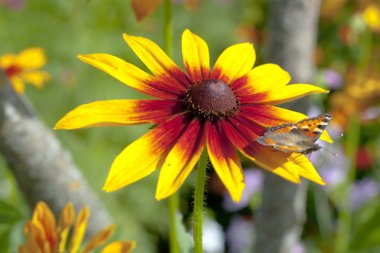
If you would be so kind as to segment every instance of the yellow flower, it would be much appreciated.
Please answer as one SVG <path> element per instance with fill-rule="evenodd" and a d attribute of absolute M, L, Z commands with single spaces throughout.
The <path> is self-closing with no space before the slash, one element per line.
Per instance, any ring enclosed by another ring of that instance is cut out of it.
<path fill-rule="evenodd" d="M 18 54 L 7 54 L 0 56 L 0 69 L 3 69 L 11 82 L 14 88 L 17 93 L 23 93 L 25 88 L 24 87 L 24 82 L 28 82 L 35 86 L 35 87 L 40 88 L 43 86 L 44 82 L 48 80 L 50 76 L 47 72 L 39 70 L 41 68 L 46 64 L 46 58 L 44 52 L 42 48 L 30 48 L 24 50 Z"/>
<path fill-rule="evenodd" d="M 330 98 L 331 109 L 334 116 L 333 122 L 338 125 L 343 129 L 346 129 L 350 116 L 355 115 L 364 115 L 367 110 L 374 107 L 378 107 L 378 103 L 380 98 L 380 76 L 377 72 L 370 69 L 366 71 L 359 71 L 356 69 L 348 68 L 344 89 L 333 94 Z M 360 117 L 363 118 L 362 124 L 366 121 L 365 117 Z"/>
<path fill-rule="evenodd" d="M 74 206 L 70 203 L 67 204 L 62 211 L 58 222 L 56 222 L 54 215 L 45 202 L 39 202 L 36 206 L 31 220 L 27 222 L 24 229 L 26 238 L 25 244 L 19 247 L 19 253 L 56 253 L 65 252 L 74 253 L 78 252 L 85 253 L 91 252 L 105 243 L 113 233 L 114 225 L 112 225 L 101 231 L 86 243 L 86 244 L 80 251 L 80 247 L 85 233 L 88 217 L 89 219 L 89 210 L 86 206 L 80 211 L 73 226 L 75 215 Z M 135 246 L 135 242 L 131 241 L 116 241 L 106 246 L 100 253 L 129 253 Z"/>
<path fill-rule="evenodd" d="M 370 29 L 375 32 L 380 32 L 380 11 L 379 7 L 375 4 L 369 4 L 365 9 L 363 13 L 363 17 L 365 22 Z"/>
<path fill-rule="evenodd" d="M 205 146 L 214 169 L 229 192 L 234 201 L 239 201 L 245 186 L 241 163 L 237 151 L 241 153 L 264 168 L 293 182 L 300 183 L 300 175 L 320 184 L 325 184 L 305 155 L 283 153 L 259 144 L 256 139 L 264 133 L 268 127 L 290 122 L 297 122 L 307 117 L 303 114 L 273 106 L 314 93 L 326 93 L 326 90 L 307 84 L 299 84 L 287 85 L 290 80 L 290 75 L 276 64 L 265 64 L 252 69 L 255 61 L 255 51 L 251 43 L 238 44 L 228 47 L 218 58 L 212 70 L 209 63 L 209 51 L 206 42 L 188 30 L 185 30 L 182 37 L 182 51 L 186 74 L 153 42 L 145 38 L 123 35 L 127 43 L 153 74 L 153 76 L 117 57 L 106 54 L 79 55 L 81 60 L 107 73 L 129 86 L 158 100 L 121 100 L 99 101 L 80 106 L 67 114 L 56 124 L 55 129 L 74 129 L 86 127 L 150 123 L 156 125 L 149 132 L 125 148 L 114 161 L 104 187 L 105 191 L 114 191 L 139 180 L 161 167 L 156 194 L 158 200 L 165 198 L 177 191 L 195 166 Z M 324 133 L 322 139 L 329 140 L 328 134 Z"/>

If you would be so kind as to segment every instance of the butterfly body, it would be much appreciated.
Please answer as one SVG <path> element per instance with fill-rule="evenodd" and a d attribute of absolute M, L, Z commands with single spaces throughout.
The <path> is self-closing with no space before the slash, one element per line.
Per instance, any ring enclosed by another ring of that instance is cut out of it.
<path fill-rule="evenodd" d="M 309 154 L 312 152 L 319 150 L 322 147 L 316 143 L 322 133 L 328 124 L 332 117 L 331 113 L 327 113 L 314 117 L 305 119 L 298 122 L 294 124 L 292 123 L 284 124 L 277 126 L 269 128 L 264 134 L 264 135 L 258 138 L 256 141 L 263 145 L 272 147 L 275 149 L 285 153 L 298 153 Z"/>

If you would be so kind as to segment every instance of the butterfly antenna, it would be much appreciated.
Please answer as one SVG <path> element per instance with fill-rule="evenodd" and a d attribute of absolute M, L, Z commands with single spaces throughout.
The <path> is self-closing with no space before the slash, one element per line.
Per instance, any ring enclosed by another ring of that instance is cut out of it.
<path fill-rule="evenodd" d="M 321 148 L 322 149 L 326 151 L 335 157 L 337 157 L 339 156 L 335 153 L 329 150 L 322 146 L 320 146 Z"/>

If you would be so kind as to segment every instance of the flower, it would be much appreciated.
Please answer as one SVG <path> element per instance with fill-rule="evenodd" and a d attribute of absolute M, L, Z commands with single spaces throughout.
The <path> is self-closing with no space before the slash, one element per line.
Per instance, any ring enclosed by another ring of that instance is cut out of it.
<path fill-rule="evenodd" d="M 42 48 L 29 48 L 22 51 L 18 54 L 7 54 L 0 56 L 0 69 L 3 69 L 11 82 L 14 88 L 17 93 L 23 93 L 25 88 L 24 87 L 24 82 L 28 82 L 40 89 L 44 84 L 50 77 L 50 76 L 47 72 L 39 70 L 40 68 L 44 66 L 46 62 L 46 58 L 44 52 Z"/>
<path fill-rule="evenodd" d="M 54 216 L 54 215 L 46 203 L 41 201 L 37 203 L 31 220 L 27 222 L 24 229 L 26 238 L 25 243 L 19 247 L 19 253 L 33 253 L 37 252 L 44 253 L 55 253 L 64 252 L 77 253 L 80 247 L 85 233 L 88 217 L 89 219 L 89 210 L 87 206 L 81 209 L 73 226 L 75 215 L 73 204 L 69 202 L 63 209 L 57 223 Z M 114 225 L 110 225 L 110 226 L 101 231 L 87 242 L 80 252 L 84 253 L 91 252 L 105 243 L 113 233 Z M 135 242 L 131 241 L 117 241 L 107 245 L 100 253 L 129 253 L 135 246 Z"/>
<path fill-rule="evenodd" d="M 370 3 L 365 9 L 362 14 L 363 16 L 364 21 L 370 29 L 374 32 L 380 32 L 380 7 L 373 3 Z"/>
<path fill-rule="evenodd" d="M 326 90 L 307 84 L 299 84 L 287 85 L 290 80 L 290 75 L 276 64 L 265 64 L 252 69 L 255 59 L 255 53 L 252 43 L 242 43 L 231 46 L 224 50 L 215 63 L 214 68 L 210 71 L 208 46 L 205 41 L 186 29 L 182 36 L 182 51 L 186 74 L 153 42 L 143 37 L 136 37 L 125 34 L 124 38 L 127 43 L 153 74 L 149 74 L 129 63 L 112 55 L 102 54 L 79 55 L 81 60 L 107 73 L 126 84 L 150 96 L 157 97 L 157 100 L 119 100 L 99 101 L 79 106 L 67 114 L 56 124 L 55 129 L 74 129 L 86 127 L 151 123 L 155 125 L 149 132 L 128 146 L 117 156 L 112 165 L 103 189 L 107 191 L 114 191 L 139 180 L 161 167 L 156 193 L 156 200 L 164 199 L 178 190 L 192 170 L 206 145 L 209 158 L 216 172 L 235 202 L 239 201 L 245 186 L 241 163 L 238 155 L 237 150 L 264 168 L 295 183 L 300 183 L 300 175 L 319 184 L 325 184 L 306 157 L 301 154 L 286 154 L 260 144 L 254 141 L 265 132 L 267 127 L 300 120 L 307 117 L 303 114 L 274 106 L 313 93 L 325 93 Z M 329 141 L 326 131 L 321 138 Z"/>
<path fill-rule="evenodd" d="M 345 84 L 343 90 L 335 93 L 330 97 L 331 110 L 334 116 L 333 122 L 342 129 L 346 129 L 350 115 L 359 115 L 362 123 L 368 123 L 379 117 L 376 108 L 378 107 L 378 103 L 380 96 L 380 75 L 370 68 L 364 71 L 360 71 L 356 69 L 350 68 L 346 76 Z"/>
<path fill-rule="evenodd" d="M 362 179 L 355 182 L 352 186 L 350 194 L 351 200 L 351 208 L 355 211 L 359 209 L 367 203 L 378 195 L 380 191 L 380 185 L 377 181 L 370 178 L 370 177 L 366 177 Z"/>

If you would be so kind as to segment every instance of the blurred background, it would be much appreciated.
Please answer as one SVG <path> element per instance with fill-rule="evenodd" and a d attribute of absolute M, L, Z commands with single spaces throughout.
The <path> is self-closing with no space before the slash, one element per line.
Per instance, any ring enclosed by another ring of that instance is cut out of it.
<path fill-rule="evenodd" d="M 334 244 L 339 230 L 338 221 L 350 218 L 350 249 L 354 252 L 379 252 L 380 248 L 380 122 L 379 114 L 380 90 L 380 2 L 367 0 L 322 0 L 317 46 L 315 53 L 316 68 L 314 84 L 331 90 L 329 95 L 311 97 L 313 104 L 308 116 L 314 116 L 323 112 L 331 112 L 334 117 L 327 130 L 335 141 L 333 145 L 325 145 L 326 149 L 310 155 L 315 167 L 328 184 L 324 187 L 309 183 L 307 207 L 307 219 L 302 236 L 302 242 L 293 252 L 334 252 Z M 90 53 L 109 53 L 147 70 L 122 39 L 122 33 L 144 36 L 163 46 L 162 16 L 164 11 L 160 5 L 155 12 L 138 22 L 129 1 L 76 0 L 54 1 L 0 0 L 0 55 L 7 53 L 16 53 L 30 47 L 43 47 L 48 60 L 44 70 L 50 73 L 51 79 L 41 90 L 27 84 L 25 94 L 31 101 L 40 118 L 51 128 L 65 113 L 79 105 L 97 100 L 145 98 L 144 96 L 102 72 L 79 61 L 76 55 Z M 154 196 L 158 172 L 119 191 L 106 193 L 101 190 L 111 164 L 121 150 L 148 130 L 150 125 L 123 127 L 108 127 L 54 132 L 66 148 L 70 150 L 75 161 L 93 188 L 98 194 L 115 220 L 117 228 L 114 238 L 137 240 L 136 252 L 168 252 L 168 210 L 166 201 L 155 202 Z M 184 29 L 188 28 L 203 38 L 209 44 L 211 63 L 228 46 L 236 42 L 249 41 L 253 43 L 258 54 L 256 66 L 266 62 L 268 2 L 263 0 L 211 0 L 207 1 L 185 0 L 174 0 L 174 42 L 173 59 L 182 68 L 181 43 L 180 38 Z M 205 243 L 205 252 L 249 252 L 254 234 L 255 211 L 259 207 L 263 173 L 248 161 L 244 160 L 247 188 L 240 204 L 233 203 L 217 177 L 210 170 L 209 175 L 205 235 L 209 238 Z M 5 161 L 0 155 L 0 204 L 13 207 L 15 214 L 14 219 L 9 219 L 0 211 L 0 251 L 15 252 L 23 239 L 23 227 L 31 212 L 27 206 Z M 180 190 L 180 206 L 187 229 L 191 224 L 192 197 L 194 178 L 193 173 Z M 351 142 L 352 138 L 359 140 L 357 146 Z"/>

